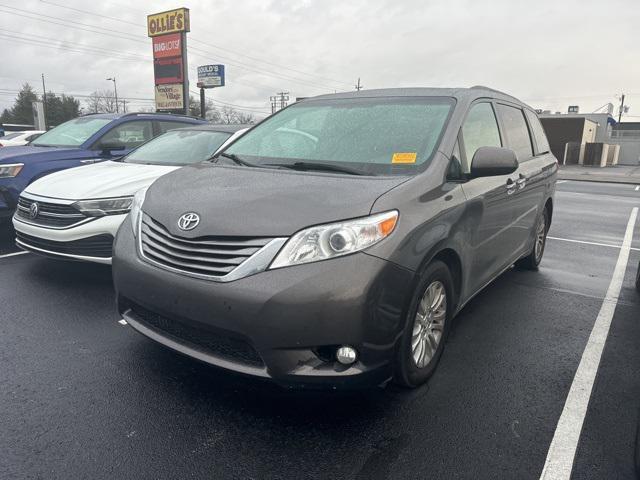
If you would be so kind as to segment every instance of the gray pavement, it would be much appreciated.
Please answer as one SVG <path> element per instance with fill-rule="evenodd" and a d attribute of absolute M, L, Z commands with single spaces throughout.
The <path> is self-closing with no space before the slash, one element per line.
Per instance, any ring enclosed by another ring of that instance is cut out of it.
<path fill-rule="evenodd" d="M 640 185 L 640 165 L 634 166 L 621 165 L 606 167 L 598 167 L 574 165 L 561 165 L 559 172 L 559 179 L 564 180 L 584 181 L 595 182 L 618 183 Z"/>
<path fill-rule="evenodd" d="M 285 391 L 268 383 L 216 370 L 166 350 L 117 323 L 109 268 L 47 260 L 28 254 L 0 259 L 0 477 L 61 479 L 268 478 L 385 479 L 389 478 L 538 479 L 575 372 L 611 278 L 631 209 L 640 205 L 640 193 L 629 186 L 565 181 L 559 185 L 550 237 L 540 272 L 508 271 L 467 305 L 455 322 L 439 368 L 426 386 L 412 392 L 396 388 L 349 393 Z M 630 261 L 586 417 L 573 472 L 573 479 L 633 479 L 633 445 L 640 401 L 639 363 L 640 296 L 632 286 L 640 256 L 640 222 L 636 225 Z M 0 252 L 10 251 L 10 244 L 0 242 Z"/>

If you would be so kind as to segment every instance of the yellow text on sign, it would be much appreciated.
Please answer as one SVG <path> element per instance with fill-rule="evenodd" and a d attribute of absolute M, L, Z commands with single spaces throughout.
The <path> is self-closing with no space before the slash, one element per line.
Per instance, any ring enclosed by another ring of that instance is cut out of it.
<path fill-rule="evenodd" d="M 401 152 L 399 153 L 394 153 L 392 157 L 392 163 L 397 164 L 407 164 L 416 163 L 417 153 L 413 152 Z"/>
<path fill-rule="evenodd" d="M 147 19 L 148 35 L 150 37 L 171 33 L 182 32 L 186 32 L 190 31 L 189 8 L 180 8 L 174 10 L 148 15 Z"/>

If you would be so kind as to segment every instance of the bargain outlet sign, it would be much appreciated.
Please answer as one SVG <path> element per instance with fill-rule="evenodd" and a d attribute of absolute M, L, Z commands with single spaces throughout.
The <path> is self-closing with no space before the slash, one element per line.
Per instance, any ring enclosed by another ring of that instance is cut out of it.
<path fill-rule="evenodd" d="M 179 57 L 182 55 L 181 34 L 177 33 L 173 33 L 155 37 L 153 37 L 153 58 L 155 59 L 173 57 Z"/>

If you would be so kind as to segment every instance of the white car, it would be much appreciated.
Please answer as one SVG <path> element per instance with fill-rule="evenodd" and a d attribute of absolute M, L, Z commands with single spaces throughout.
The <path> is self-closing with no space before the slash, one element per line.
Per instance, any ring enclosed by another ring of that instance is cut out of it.
<path fill-rule="evenodd" d="M 7 146 L 23 146 L 34 140 L 44 133 L 46 131 L 41 131 L 31 130 L 33 131 L 14 132 L 10 132 L 5 134 L 4 136 L 0 137 L 0 147 Z"/>
<path fill-rule="evenodd" d="M 146 188 L 159 177 L 185 165 L 205 161 L 245 131 L 247 127 L 239 125 L 198 125 L 170 131 L 148 142 L 118 160 L 77 167 L 50 174 L 32 183 L 21 193 L 13 222 L 16 233 L 16 244 L 23 249 L 47 256 L 65 259 L 111 264 L 113 238 L 129 211 L 136 193 Z"/>

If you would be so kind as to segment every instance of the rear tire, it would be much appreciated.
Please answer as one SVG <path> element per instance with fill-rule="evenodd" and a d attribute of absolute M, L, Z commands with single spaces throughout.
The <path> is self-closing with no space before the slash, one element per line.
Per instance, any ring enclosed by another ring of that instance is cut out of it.
<path fill-rule="evenodd" d="M 549 227 L 549 210 L 545 208 L 535 227 L 535 233 L 534 242 L 531 251 L 527 256 L 520 259 L 514 264 L 519 268 L 537 271 L 543 256 L 546 244 L 547 234 Z"/>
<path fill-rule="evenodd" d="M 397 354 L 394 382 L 405 387 L 414 388 L 424 384 L 435 370 L 443 351 L 450 327 L 454 304 L 454 294 L 452 277 L 447 265 L 437 259 L 429 265 L 424 271 L 417 286 L 407 314 L 404 331 Z"/>

